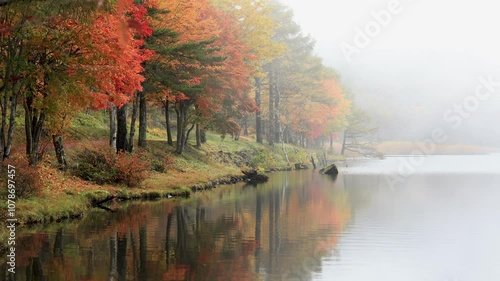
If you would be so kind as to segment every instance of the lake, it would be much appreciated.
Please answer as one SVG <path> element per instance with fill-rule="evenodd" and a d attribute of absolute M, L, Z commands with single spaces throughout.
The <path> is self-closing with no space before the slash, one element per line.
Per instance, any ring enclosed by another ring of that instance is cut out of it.
<path fill-rule="evenodd" d="M 315 170 L 273 173 L 268 183 L 255 186 L 242 183 L 195 194 L 190 199 L 122 203 L 112 206 L 117 211 L 112 213 L 96 209 L 81 220 L 24 229 L 18 233 L 17 272 L 15 279 L 2 275 L 1 280 L 174 280 L 238 281 L 251 280 L 428 281 L 500 281 L 500 156 L 496 155 L 474 156 L 387 157 L 383 160 L 351 160 L 339 164 L 341 174 L 336 178 L 321 175 Z M 3 273 L 7 268 L 1 264 Z"/>

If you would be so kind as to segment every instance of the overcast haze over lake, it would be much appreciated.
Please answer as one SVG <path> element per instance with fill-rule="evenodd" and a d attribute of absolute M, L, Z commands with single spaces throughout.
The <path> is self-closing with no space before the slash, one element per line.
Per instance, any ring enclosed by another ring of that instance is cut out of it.
<path fill-rule="evenodd" d="M 500 22 L 497 11 L 498 3 L 494 1 L 405 1 L 375 0 L 331 1 L 313 0 L 309 1 L 285 0 L 294 10 L 296 20 L 305 32 L 310 34 L 317 40 L 316 53 L 324 58 L 326 64 L 336 68 L 341 73 L 343 82 L 355 94 L 360 105 L 370 113 L 375 124 L 380 127 L 379 136 L 384 140 L 403 140 L 415 141 L 427 137 L 432 129 L 438 126 L 447 128 L 451 125 L 443 120 L 443 114 L 455 104 L 462 104 L 467 95 L 473 95 L 478 84 L 478 78 L 492 76 L 494 81 L 500 81 L 500 40 L 497 35 Z M 486 145 L 495 146 L 500 142 L 500 129 L 494 125 L 500 118 L 500 112 L 496 109 L 500 104 L 500 87 L 497 92 L 484 102 L 468 117 L 460 128 L 449 130 L 449 143 Z M 365 30 L 375 19 L 374 15 L 387 10 L 390 5 L 397 6 L 400 12 L 392 15 L 386 27 L 381 27 L 379 34 L 370 38 L 369 44 L 351 57 L 350 63 L 340 48 L 342 42 L 355 46 L 356 29 Z"/>

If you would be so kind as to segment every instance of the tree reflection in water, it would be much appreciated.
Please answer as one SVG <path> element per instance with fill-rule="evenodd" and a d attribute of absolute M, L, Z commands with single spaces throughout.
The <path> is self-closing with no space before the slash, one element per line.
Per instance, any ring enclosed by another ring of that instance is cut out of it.
<path fill-rule="evenodd" d="M 115 213 L 111 214 L 97 210 L 81 221 L 58 225 L 53 233 L 49 225 L 46 231 L 46 247 L 52 246 L 53 251 L 45 251 L 46 257 L 42 258 L 41 251 L 44 246 L 40 239 L 40 234 L 20 234 L 22 240 L 38 249 L 38 251 L 20 249 L 18 254 L 30 260 L 19 268 L 18 280 L 188 280 L 193 281 L 210 280 L 285 280 L 289 277 L 300 276 L 301 280 L 309 280 L 313 271 L 320 270 L 321 258 L 330 253 L 317 248 L 334 247 L 341 231 L 350 218 L 350 207 L 347 193 L 341 185 L 330 178 L 320 176 L 311 171 L 276 173 L 269 183 L 252 187 L 239 185 L 220 187 L 213 191 L 196 194 L 189 200 L 177 201 L 141 202 L 125 204 Z M 311 264 L 311 257 L 317 258 Z M 3 280 L 10 280 L 5 275 Z"/>

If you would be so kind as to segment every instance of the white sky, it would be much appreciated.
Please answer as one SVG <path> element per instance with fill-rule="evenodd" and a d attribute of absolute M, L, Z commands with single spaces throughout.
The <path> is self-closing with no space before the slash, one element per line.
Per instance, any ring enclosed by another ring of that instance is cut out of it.
<path fill-rule="evenodd" d="M 379 35 L 373 38 L 372 43 L 363 51 L 367 53 L 371 50 L 422 51 L 426 50 L 445 51 L 455 50 L 478 55 L 484 58 L 492 58 L 499 59 L 500 41 L 500 35 L 498 28 L 500 23 L 499 2 L 489 0 L 461 1 L 441 0 L 437 1 L 425 0 L 403 0 L 398 1 L 403 8 L 401 13 L 394 15 L 389 25 L 383 29 Z M 355 35 L 355 28 L 363 28 L 373 19 L 371 12 L 386 9 L 391 0 L 335 0 L 331 1 L 313 0 L 283 0 L 283 2 L 294 9 L 295 19 L 306 33 L 311 33 L 317 40 L 317 50 L 320 55 L 327 59 L 328 63 L 337 65 L 346 63 L 339 47 L 341 42 L 352 43 Z M 354 62 L 363 58 L 362 54 L 354 57 Z"/>
<path fill-rule="evenodd" d="M 441 119 L 442 113 L 454 103 L 463 101 L 464 97 L 473 93 L 479 76 L 493 75 L 500 82 L 500 2 L 488 0 L 398 0 L 403 9 L 399 14 L 393 15 L 390 23 L 358 54 L 354 54 L 350 62 L 346 60 L 340 48 L 342 42 L 354 45 L 355 28 L 364 29 L 369 22 L 373 20 L 372 11 L 386 10 L 391 0 L 281 0 L 287 5 L 293 8 L 296 22 L 300 24 L 305 33 L 309 33 L 317 40 L 316 53 L 323 58 L 326 64 L 338 70 L 343 78 L 343 82 L 354 91 L 361 103 L 373 105 L 374 101 L 385 102 L 385 112 L 397 107 L 409 111 L 401 103 L 424 108 L 419 123 L 407 123 L 400 127 L 413 127 L 421 136 L 429 131 L 430 120 Z M 395 115 L 391 116 L 406 121 L 416 116 L 405 117 Z M 483 125 L 477 133 L 487 132 L 489 126 Z M 492 101 L 500 102 L 500 88 L 499 93 Z M 475 121 L 483 123 L 484 116 Z M 369 109 L 383 111 L 383 108 Z M 498 140 L 500 140 L 500 130 L 498 130 Z"/>

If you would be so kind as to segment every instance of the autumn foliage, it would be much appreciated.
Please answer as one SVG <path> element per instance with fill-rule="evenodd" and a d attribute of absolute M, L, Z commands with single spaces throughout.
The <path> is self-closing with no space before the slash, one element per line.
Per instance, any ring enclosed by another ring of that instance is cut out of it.
<path fill-rule="evenodd" d="M 7 171 L 8 164 L 16 168 L 16 171 L 23 171 L 21 172 L 17 172 L 14 179 L 15 183 L 16 198 L 27 198 L 34 195 L 39 195 L 43 187 L 42 174 L 39 167 L 34 166 L 30 166 L 27 158 L 22 156 L 18 157 L 14 157 L 5 161 L 1 165 L 3 171 Z M 7 186 L 7 182 L 2 182 L 3 186 Z"/>
<path fill-rule="evenodd" d="M 142 84 L 144 80 L 142 63 L 153 56 L 153 52 L 144 48 L 144 37 L 151 36 L 152 30 L 146 17 L 147 11 L 145 6 L 135 5 L 130 1 L 120 1 L 116 13 L 100 13 L 87 31 L 87 36 L 90 42 L 90 46 L 85 59 L 88 63 L 85 67 L 95 80 L 93 93 L 94 97 L 93 105 L 97 108 L 107 108 L 109 102 L 119 107 L 128 102 L 136 92 L 142 90 Z"/>
<path fill-rule="evenodd" d="M 119 152 L 113 160 L 115 161 L 112 165 L 116 170 L 116 181 L 123 183 L 128 187 L 134 187 L 139 185 L 142 181 L 146 179 L 149 171 L 149 166 L 148 162 L 144 161 L 141 154 L 131 154 L 124 152 Z"/>
<path fill-rule="evenodd" d="M 117 182 L 130 186 L 139 185 L 148 169 L 135 148 L 135 127 L 139 122 L 138 147 L 146 147 L 148 119 L 160 106 L 168 137 L 167 142 L 180 155 L 195 141 L 198 148 L 206 141 L 206 130 L 230 136 L 238 140 L 241 134 L 250 135 L 255 132 L 260 143 L 264 133 L 271 145 L 281 143 L 309 146 L 319 139 L 332 136 L 347 127 L 350 105 L 337 74 L 313 54 L 314 40 L 303 33 L 293 19 L 293 14 L 286 6 L 274 1 L 216 0 L 75 1 L 65 2 L 50 0 L 29 5 L 21 1 L 9 1 L 0 7 L 0 98 L 1 104 L 0 153 L 3 160 L 11 157 L 14 132 L 21 132 L 29 165 L 39 165 L 46 140 L 52 140 L 59 169 L 67 168 L 63 141 L 76 114 L 91 110 L 109 112 L 109 151 L 83 150 L 69 166 L 79 166 L 81 178 L 103 183 Z M 23 118 L 24 128 L 19 128 L 16 118 Z M 160 162 L 153 170 L 164 171 Z"/>
<path fill-rule="evenodd" d="M 144 156 L 139 153 L 135 154 L 129 154 L 125 152 L 119 152 L 117 155 L 110 147 L 104 146 L 100 146 L 94 147 L 88 146 L 81 149 L 77 154 L 75 158 L 77 164 L 71 172 L 77 176 L 83 179 L 101 184 L 121 183 L 129 187 L 134 187 L 139 185 L 147 176 L 149 169 L 149 163 L 142 159 Z"/>

